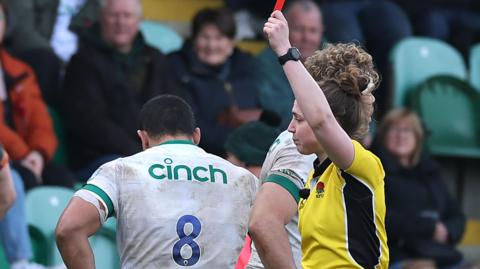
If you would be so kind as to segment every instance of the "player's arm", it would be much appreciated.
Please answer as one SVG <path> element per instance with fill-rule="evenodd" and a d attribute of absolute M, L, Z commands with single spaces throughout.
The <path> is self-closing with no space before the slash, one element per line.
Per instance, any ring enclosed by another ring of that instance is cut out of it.
<path fill-rule="evenodd" d="M 301 62 L 297 61 L 289 61 L 283 65 L 284 71 L 293 90 L 297 102 L 306 120 L 313 130 L 317 139 L 331 160 L 342 169 L 347 169 L 352 164 L 354 156 L 354 148 L 350 138 L 337 122 L 332 112 L 325 96 L 317 83 L 308 72 Z M 280 11 L 275 11 L 265 24 L 264 31 L 267 35 L 272 48 L 279 56 L 286 54 L 291 45 L 288 38 L 289 34 L 287 22 L 283 15 Z"/>
<path fill-rule="evenodd" d="M 289 192 L 281 186 L 275 183 L 269 182 L 265 182 L 261 187 L 254 204 L 251 215 L 249 226 L 249 233 L 254 243 L 264 267 L 269 268 L 281 269 L 288 268 L 295 268 L 294 262 L 288 237 L 285 226 L 293 217 L 297 211 L 297 205 L 295 200 Z"/>
<path fill-rule="evenodd" d="M 100 228 L 101 223 L 98 209 L 93 204 L 78 197 L 73 197 L 60 218 L 59 222 L 56 229 L 56 237 L 57 245 L 67 268 L 72 269 L 91 269 L 95 268 L 94 256 L 91 248 L 89 244 L 88 237 L 94 234 Z"/>

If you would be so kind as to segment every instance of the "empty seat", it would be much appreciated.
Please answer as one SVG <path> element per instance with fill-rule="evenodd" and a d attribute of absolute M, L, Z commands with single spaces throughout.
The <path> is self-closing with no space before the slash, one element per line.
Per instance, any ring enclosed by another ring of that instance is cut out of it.
<path fill-rule="evenodd" d="M 437 75 L 450 75 L 462 79 L 467 79 L 467 71 L 461 55 L 455 48 L 444 42 L 436 39 L 414 37 L 401 40 L 392 50 L 390 57 L 393 78 L 392 101 L 394 107 L 406 106 L 406 97 L 409 91 L 428 78 Z"/>
<path fill-rule="evenodd" d="M 150 45 L 160 50 L 165 54 L 175 51 L 180 49 L 183 43 L 183 40 L 178 33 L 173 30 L 169 27 L 155 21 L 143 21 L 140 26 L 140 28 L 145 38 L 145 41 Z"/>
<path fill-rule="evenodd" d="M 470 69 L 469 75 L 469 79 L 470 83 L 474 86 L 476 90 L 480 91 L 480 44 L 477 44 L 471 48 L 469 58 L 469 71 Z"/>
<path fill-rule="evenodd" d="M 37 187 L 28 192 L 26 196 L 26 203 L 27 221 L 29 225 L 34 227 L 30 229 L 36 257 L 41 256 L 40 258 L 46 260 L 36 260 L 49 265 L 55 265 L 63 262 L 56 246 L 54 233 L 59 218 L 75 191 L 67 188 L 47 186 L 40 186 L 42 187 Z M 43 254 L 38 254 L 39 250 Z M 41 257 L 45 255 L 47 257 Z"/>

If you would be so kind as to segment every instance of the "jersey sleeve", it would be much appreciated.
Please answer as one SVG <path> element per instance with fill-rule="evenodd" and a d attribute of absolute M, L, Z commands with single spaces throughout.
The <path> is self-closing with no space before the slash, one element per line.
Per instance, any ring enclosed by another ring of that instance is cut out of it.
<path fill-rule="evenodd" d="M 96 170 L 81 190 L 86 190 L 90 192 L 97 197 L 97 198 L 103 205 L 107 210 L 106 215 L 107 218 L 115 215 L 116 210 L 118 207 L 118 193 L 116 181 L 119 174 L 119 170 L 120 164 L 118 160 L 114 160 L 103 165 Z"/>
<path fill-rule="evenodd" d="M 352 141 L 354 146 L 354 158 L 353 162 L 349 168 L 344 171 L 362 182 L 367 184 L 374 189 L 381 183 L 384 181 L 385 174 L 382 163 L 378 157 L 371 152 L 365 149 L 360 143 L 356 141 Z"/>
<path fill-rule="evenodd" d="M 299 192 L 304 186 L 308 177 L 308 173 L 313 169 L 313 158 L 307 155 L 303 155 L 298 152 L 294 144 L 291 144 L 280 150 L 277 154 L 277 158 L 274 163 L 266 178 L 263 179 L 263 182 L 271 182 L 279 185 L 289 192 L 294 200 L 298 203 L 300 199 Z"/>

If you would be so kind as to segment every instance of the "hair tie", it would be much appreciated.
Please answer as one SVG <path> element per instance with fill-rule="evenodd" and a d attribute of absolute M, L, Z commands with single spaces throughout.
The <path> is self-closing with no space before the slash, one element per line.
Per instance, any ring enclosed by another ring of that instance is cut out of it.
<path fill-rule="evenodd" d="M 369 79 L 369 82 L 366 88 L 366 89 L 361 92 L 361 95 L 366 95 L 371 94 L 371 93 L 375 88 L 375 84 L 371 81 L 373 80 Z"/>

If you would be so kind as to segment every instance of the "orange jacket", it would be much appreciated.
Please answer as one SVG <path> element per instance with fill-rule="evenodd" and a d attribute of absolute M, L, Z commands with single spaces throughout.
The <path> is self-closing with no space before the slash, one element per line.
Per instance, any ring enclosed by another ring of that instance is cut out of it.
<path fill-rule="evenodd" d="M 57 140 L 52 125 L 52 121 L 42 97 L 34 74 L 31 68 L 21 61 L 13 57 L 2 48 L 0 50 L 0 62 L 3 70 L 10 103 L 11 118 L 14 128 L 7 124 L 6 113 L 4 103 L 0 101 L 0 141 L 4 146 L 5 150 L 9 153 L 11 159 L 15 161 L 23 159 L 27 154 L 33 150 L 39 151 L 47 162 L 52 158 L 57 146 Z"/>

